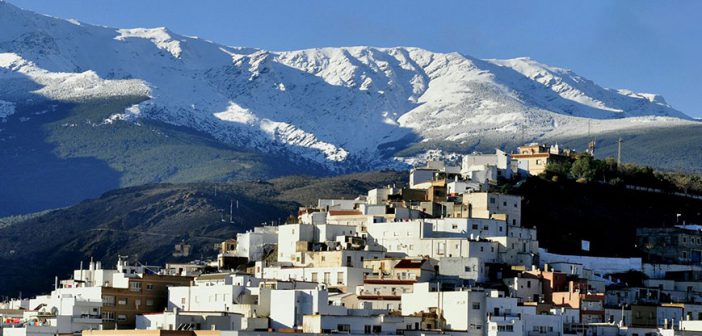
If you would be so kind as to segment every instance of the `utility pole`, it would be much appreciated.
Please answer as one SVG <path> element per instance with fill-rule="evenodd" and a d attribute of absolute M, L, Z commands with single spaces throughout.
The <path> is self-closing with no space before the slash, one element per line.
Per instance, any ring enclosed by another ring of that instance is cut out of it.
<path fill-rule="evenodd" d="M 591 122 L 592 121 L 588 120 L 588 124 L 587 133 L 588 138 L 590 138 L 591 132 Z"/>
<path fill-rule="evenodd" d="M 622 143 L 623 141 L 621 137 L 620 137 L 617 142 L 618 143 L 617 160 L 617 166 L 620 167 L 621 167 L 621 159 Z"/>

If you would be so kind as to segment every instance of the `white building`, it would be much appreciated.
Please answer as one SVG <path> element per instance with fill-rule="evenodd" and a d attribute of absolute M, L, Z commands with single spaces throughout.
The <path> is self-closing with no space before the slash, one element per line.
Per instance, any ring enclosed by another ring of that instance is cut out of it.
<path fill-rule="evenodd" d="M 268 318 L 264 317 L 245 317 L 240 314 L 225 312 L 193 312 L 170 311 L 166 312 L 136 316 L 136 329 L 149 330 L 219 330 L 223 331 L 236 330 L 265 330 L 268 326 Z"/>
<path fill-rule="evenodd" d="M 402 295 L 402 312 L 405 316 L 423 312 L 437 311 L 440 317 L 444 322 L 438 327 L 441 329 L 455 331 L 465 331 L 468 335 L 475 336 L 480 336 L 484 335 L 484 326 L 486 313 L 485 308 L 485 300 L 486 296 L 484 291 L 480 289 L 466 289 L 454 291 L 438 291 L 435 284 L 425 283 L 419 283 L 415 285 L 412 293 L 407 293 Z"/>
<path fill-rule="evenodd" d="M 353 315 L 305 315 L 303 319 L 303 332 L 319 334 L 322 333 L 344 333 L 360 335 L 376 334 L 377 335 L 397 335 L 399 331 L 419 329 L 421 322 L 421 317 L 407 316 L 394 316 L 382 314 L 380 315 L 361 316 Z"/>
<path fill-rule="evenodd" d="M 270 327 L 274 329 L 303 329 L 303 317 L 306 315 L 345 315 L 347 311 L 344 307 L 333 306 L 329 304 L 328 293 L 326 290 L 316 289 L 296 289 L 292 290 L 272 290 L 271 293 L 271 306 L 269 320 L 270 318 Z"/>
<path fill-rule="evenodd" d="M 253 231 L 249 231 L 237 234 L 237 241 L 236 252 L 237 256 L 246 257 L 250 262 L 261 261 L 265 254 L 271 247 L 277 243 L 278 231 L 276 226 L 261 226 L 259 227 L 255 227 Z"/>
<path fill-rule="evenodd" d="M 338 288 L 345 292 L 355 292 L 356 287 L 363 284 L 364 275 L 371 271 L 361 267 L 294 267 L 272 266 L 265 267 L 261 264 L 257 263 L 256 268 L 257 272 L 256 276 L 265 279 L 274 279 L 286 281 L 302 281 L 323 284 L 330 288 Z"/>
<path fill-rule="evenodd" d="M 499 218 L 507 221 L 508 225 L 515 226 L 521 226 L 521 197 L 519 196 L 496 193 L 480 192 L 476 193 L 463 194 L 463 203 L 469 206 L 468 213 L 468 217 L 475 218 Z"/>

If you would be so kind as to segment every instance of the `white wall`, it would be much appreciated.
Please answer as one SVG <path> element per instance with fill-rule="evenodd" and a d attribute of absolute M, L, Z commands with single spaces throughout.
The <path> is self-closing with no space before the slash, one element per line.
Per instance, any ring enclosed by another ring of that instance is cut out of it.
<path fill-rule="evenodd" d="M 446 320 L 446 325 L 442 328 L 458 331 L 468 331 L 468 335 L 475 336 L 482 336 L 485 317 L 485 292 L 470 290 L 445 292 L 429 291 L 430 283 L 419 283 L 415 285 L 413 293 L 406 293 L 402 295 L 401 303 L 403 315 L 410 315 L 420 312 L 429 312 L 431 308 L 439 308 L 440 312 Z"/>
<path fill-rule="evenodd" d="M 556 262 L 563 262 L 574 263 L 583 265 L 583 267 L 594 270 L 602 274 L 625 272 L 632 270 L 642 270 L 642 263 L 641 258 L 617 258 L 597 257 L 570 255 L 561 255 L 547 252 L 547 250 L 539 248 L 540 266 Z"/>
<path fill-rule="evenodd" d="M 264 252 L 264 246 L 278 243 L 277 242 L 278 233 L 274 230 L 255 230 L 257 231 L 237 234 L 237 246 L 236 251 L 238 256 L 245 257 L 254 262 L 257 261 L 262 260 Z"/>
<path fill-rule="evenodd" d="M 483 282 L 488 279 L 487 270 L 484 265 L 484 262 L 481 262 L 479 258 L 461 257 L 444 257 L 439 259 L 439 274 L 449 276 L 455 276 L 461 279 L 470 280 L 477 282 Z"/>
<path fill-rule="evenodd" d="M 326 290 L 271 290 L 270 326 L 275 329 L 282 328 L 296 328 L 303 329 L 303 315 L 326 314 L 332 314 L 345 315 L 347 312 L 346 308 L 328 305 L 328 294 Z"/>
<path fill-rule="evenodd" d="M 355 291 L 355 288 L 363 284 L 364 273 L 370 273 L 370 269 L 355 267 L 292 267 L 288 268 L 274 267 L 267 267 L 262 269 L 261 277 L 265 279 L 274 279 L 286 281 L 291 280 L 314 282 L 327 285 L 329 287 L 346 287 L 347 291 L 351 292 Z M 329 281 L 325 283 L 325 274 L 329 274 Z"/>
<path fill-rule="evenodd" d="M 278 262 L 294 262 L 297 255 L 296 253 L 297 241 L 306 241 L 310 242 L 314 240 L 314 226 L 307 224 L 287 224 L 278 226 L 278 237 L 277 241 L 278 247 Z"/>

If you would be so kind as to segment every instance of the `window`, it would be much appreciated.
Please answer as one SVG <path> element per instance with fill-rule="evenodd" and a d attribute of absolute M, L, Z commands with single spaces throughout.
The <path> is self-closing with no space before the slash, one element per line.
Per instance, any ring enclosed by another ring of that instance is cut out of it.
<path fill-rule="evenodd" d="M 351 330 L 351 328 L 349 324 L 338 324 L 337 327 L 337 331 L 342 332 L 349 333 Z"/>
<path fill-rule="evenodd" d="M 452 229 L 457 229 L 458 227 L 458 225 L 457 224 L 453 224 L 452 227 Z"/>
<path fill-rule="evenodd" d="M 490 203 L 493 204 L 497 203 L 496 202 L 496 199 L 493 197 L 490 198 Z"/>
<path fill-rule="evenodd" d="M 103 304 L 106 306 L 114 306 L 115 304 L 115 297 L 113 296 L 103 296 Z"/>
<path fill-rule="evenodd" d="M 151 299 L 147 299 L 146 302 L 146 306 L 152 306 L 154 305 L 154 301 Z"/>
<path fill-rule="evenodd" d="M 344 277 L 344 273 L 342 272 L 337 272 L 337 284 L 341 285 L 342 284 L 343 284 Z"/>
<path fill-rule="evenodd" d="M 117 315 L 117 321 L 126 321 L 127 319 L 126 315 L 120 314 L 121 315 Z"/>
<path fill-rule="evenodd" d="M 146 284 L 146 289 L 149 290 L 153 290 L 153 284 Z"/>
<path fill-rule="evenodd" d="M 469 266 L 465 266 L 465 272 L 471 272 L 471 267 Z"/>
<path fill-rule="evenodd" d="M 324 283 L 326 284 L 330 284 L 331 282 L 330 277 L 330 275 L 331 277 L 330 272 L 324 272 Z"/>
<path fill-rule="evenodd" d="M 141 282 L 130 282 L 130 290 L 133 291 L 137 292 L 141 291 Z"/>
<path fill-rule="evenodd" d="M 318 282 L 318 277 L 317 272 L 312 272 L 311 277 L 311 282 Z"/>
<path fill-rule="evenodd" d="M 498 332 L 513 332 L 513 325 L 498 325 L 497 328 Z"/>
<path fill-rule="evenodd" d="M 473 230 L 477 230 L 478 229 L 478 225 L 477 224 L 473 224 L 472 227 Z"/>
<path fill-rule="evenodd" d="M 505 200 L 503 203 L 503 206 L 506 206 L 507 204 L 507 203 Z"/>
<path fill-rule="evenodd" d="M 118 304 L 121 305 L 127 305 L 128 303 L 128 299 L 126 298 L 122 298 L 118 299 Z"/>
<path fill-rule="evenodd" d="M 114 312 L 105 312 L 103 311 L 101 315 L 102 315 L 102 320 L 105 321 L 114 321 Z"/>
<path fill-rule="evenodd" d="M 479 302 L 477 303 L 473 303 L 472 305 L 472 309 L 477 310 L 481 309 L 480 308 L 480 304 Z"/>
<path fill-rule="evenodd" d="M 364 333 L 366 334 L 370 334 L 372 330 L 372 326 L 370 325 L 365 325 L 364 328 Z"/>

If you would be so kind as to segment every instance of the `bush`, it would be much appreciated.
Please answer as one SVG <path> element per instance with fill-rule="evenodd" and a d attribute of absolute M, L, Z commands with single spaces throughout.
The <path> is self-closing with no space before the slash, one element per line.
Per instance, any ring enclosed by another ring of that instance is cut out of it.
<path fill-rule="evenodd" d="M 549 175 L 557 175 L 561 176 L 566 177 L 570 174 L 572 166 L 571 160 L 556 161 L 550 160 L 547 165 L 545 171 Z"/>
<path fill-rule="evenodd" d="M 596 171 L 596 164 L 594 159 L 590 155 L 584 154 L 579 156 L 572 165 L 571 169 L 571 173 L 578 181 L 582 180 L 587 181 L 591 181 L 595 177 Z"/>

